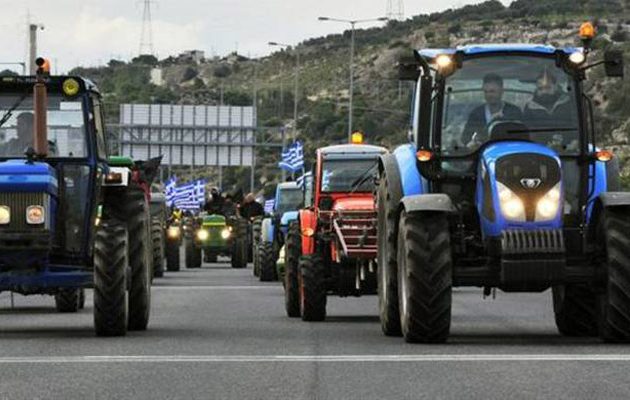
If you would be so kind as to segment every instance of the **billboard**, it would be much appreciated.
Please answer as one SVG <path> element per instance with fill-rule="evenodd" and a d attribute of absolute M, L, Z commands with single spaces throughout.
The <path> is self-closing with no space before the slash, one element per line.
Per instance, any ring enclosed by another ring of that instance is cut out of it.
<path fill-rule="evenodd" d="M 163 156 L 162 164 L 174 166 L 252 166 L 254 162 L 254 154 L 256 123 L 256 113 L 254 107 L 226 106 L 137 104 L 122 104 L 120 108 L 119 143 L 120 154 L 137 159 L 147 159 L 161 155 Z"/>

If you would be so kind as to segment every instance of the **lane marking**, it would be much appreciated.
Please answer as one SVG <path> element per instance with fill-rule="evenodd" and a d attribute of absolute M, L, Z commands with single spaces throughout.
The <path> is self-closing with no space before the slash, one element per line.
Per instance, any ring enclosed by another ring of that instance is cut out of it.
<path fill-rule="evenodd" d="M 446 354 L 438 355 L 299 355 L 225 356 L 218 355 L 212 356 L 158 355 L 154 356 L 148 355 L 101 356 L 35 357 L 0 357 L 0 364 L 73 364 L 96 363 L 291 363 L 295 362 L 340 363 L 369 363 L 386 362 L 390 363 L 459 362 L 483 362 L 487 361 L 500 362 L 521 362 L 536 361 L 557 362 L 580 361 L 619 362 L 630 362 L 630 354 L 592 354 L 588 355 L 580 354 L 470 354 L 464 355 Z"/>
<path fill-rule="evenodd" d="M 234 286 L 210 285 L 206 286 L 200 285 L 192 285 L 190 286 L 152 286 L 152 289 L 163 290 L 252 290 L 275 289 L 280 289 L 282 286 L 264 286 L 260 285 L 256 286 Z"/>

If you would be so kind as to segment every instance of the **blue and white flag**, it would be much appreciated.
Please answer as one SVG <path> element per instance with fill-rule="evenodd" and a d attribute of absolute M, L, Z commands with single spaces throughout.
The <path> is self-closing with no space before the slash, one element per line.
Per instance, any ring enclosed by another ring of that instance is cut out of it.
<path fill-rule="evenodd" d="M 206 182 L 203 180 L 198 180 L 194 182 L 195 186 L 194 193 L 194 199 L 198 204 L 203 205 L 205 202 L 205 188 Z"/>
<path fill-rule="evenodd" d="M 296 141 L 286 149 L 282 153 L 282 159 L 278 164 L 280 168 L 287 170 L 291 172 L 296 172 L 304 168 L 303 146 L 300 141 Z"/>
<path fill-rule="evenodd" d="M 306 182 L 308 182 L 311 177 L 312 179 L 312 173 L 309 171 L 300 176 L 296 179 L 296 183 L 300 188 L 304 188 L 305 181 Z"/>
<path fill-rule="evenodd" d="M 271 200 L 266 200 L 264 204 L 264 211 L 265 213 L 269 213 L 273 212 L 275 201 L 275 199 L 269 199 Z"/>
<path fill-rule="evenodd" d="M 165 187 L 165 191 L 166 205 L 170 208 L 173 204 L 173 197 L 175 192 L 176 184 L 176 178 L 177 177 L 173 176 L 166 182 Z"/>

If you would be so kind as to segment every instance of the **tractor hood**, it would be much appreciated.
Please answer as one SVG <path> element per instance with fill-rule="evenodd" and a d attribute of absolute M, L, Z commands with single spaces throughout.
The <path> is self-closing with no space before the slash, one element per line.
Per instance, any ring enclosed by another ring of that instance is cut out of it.
<path fill-rule="evenodd" d="M 335 211 L 345 211 L 349 210 L 364 211 L 374 211 L 374 200 L 372 196 L 362 196 L 360 197 L 350 197 L 338 198 L 334 203 L 332 209 Z"/>
<path fill-rule="evenodd" d="M 226 220 L 225 216 L 217 214 L 209 214 L 211 215 L 207 215 L 202 218 L 202 224 L 204 227 L 217 226 L 225 226 L 226 224 Z"/>
<path fill-rule="evenodd" d="M 286 226 L 293 221 L 296 221 L 298 217 L 298 211 L 289 211 L 284 213 L 283 212 L 281 219 L 280 224 L 281 222 L 281 226 Z"/>
<path fill-rule="evenodd" d="M 481 219 L 482 231 L 485 237 L 498 237 L 506 230 L 544 230 L 561 228 L 564 205 L 564 189 L 562 179 L 561 163 L 557 153 L 547 147 L 535 143 L 520 141 L 503 141 L 489 145 L 482 150 L 479 160 L 476 188 L 476 206 Z"/>
<path fill-rule="evenodd" d="M 43 192 L 56 197 L 58 192 L 58 183 L 55 170 L 48 164 L 40 162 L 34 162 L 30 163 L 25 160 L 9 160 L 0 163 L 0 193 L 15 192 L 24 192 L 39 193 Z"/>

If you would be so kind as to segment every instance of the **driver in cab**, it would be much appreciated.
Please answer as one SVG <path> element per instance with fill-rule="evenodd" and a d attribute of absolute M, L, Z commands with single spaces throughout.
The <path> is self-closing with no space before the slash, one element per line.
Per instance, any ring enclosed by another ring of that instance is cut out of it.
<path fill-rule="evenodd" d="M 470 149 L 475 149 L 488 140 L 488 127 L 492 122 L 502 120 L 522 120 L 522 113 L 519 107 L 503 101 L 504 90 L 502 77 L 496 74 L 487 74 L 483 79 L 483 84 L 482 88 L 484 93 L 485 104 L 475 108 L 470 114 L 462 135 L 462 142 Z"/>

